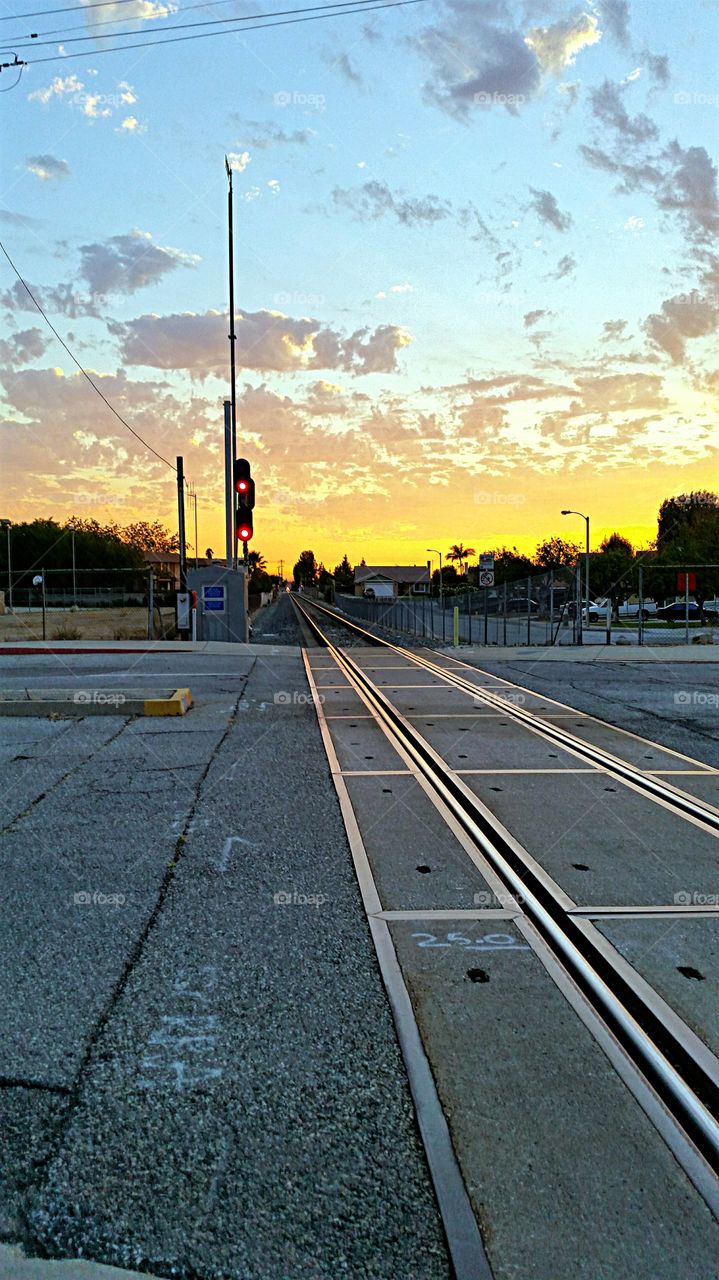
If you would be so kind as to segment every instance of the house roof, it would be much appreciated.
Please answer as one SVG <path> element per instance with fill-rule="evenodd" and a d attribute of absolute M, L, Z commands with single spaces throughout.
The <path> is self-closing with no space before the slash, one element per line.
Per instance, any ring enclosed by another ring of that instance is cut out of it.
<path fill-rule="evenodd" d="M 399 583 L 412 583 L 429 582 L 429 573 L 426 566 L 376 566 L 360 565 L 355 568 L 354 582 L 358 584 L 374 579 L 381 578 L 388 581 Z"/>
<path fill-rule="evenodd" d="M 166 564 L 179 565 L 180 558 L 177 552 L 146 552 L 143 553 L 144 562 L 150 564 Z"/>

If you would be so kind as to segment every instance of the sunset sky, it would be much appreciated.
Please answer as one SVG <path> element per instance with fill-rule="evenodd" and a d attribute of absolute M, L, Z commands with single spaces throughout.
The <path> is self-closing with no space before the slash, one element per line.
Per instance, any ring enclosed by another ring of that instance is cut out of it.
<path fill-rule="evenodd" d="M 719 326 L 719 201 L 713 153 L 719 136 L 718 3 L 630 5 L 624 0 L 586 5 L 439 0 L 170 45 L 111 52 L 106 34 L 125 29 L 138 43 L 170 26 L 292 7 L 221 2 L 204 6 L 123 0 L 81 12 L 3 21 L 5 48 L 40 64 L 0 74 L 3 151 L 0 233 L 6 249 L 59 332 L 125 419 L 171 463 L 179 452 L 199 495 L 200 546 L 223 554 L 222 403 L 228 392 L 225 152 L 234 163 L 238 338 L 238 437 L 258 487 L 254 547 L 289 568 L 303 547 L 327 562 L 423 563 L 427 548 L 463 541 L 482 551 L 507 542 L 527 551 L 552 533 L 582 540 L 583 522 L 559 515 L 562 506 L 590 513 L 594 544 L 617 527 L 641 545 L 653 538 L 660 500 L 676 492 L 719 486 L 717 330 Z M 18 520 L 44 516 L 176 522 L 174 475 L 123 428 L 73 365 L 0 255 L 3 515 Z M 21 49 L 30 30 L 49 43 Z M 7 15 L 30 8 L 5 2 Z"/>

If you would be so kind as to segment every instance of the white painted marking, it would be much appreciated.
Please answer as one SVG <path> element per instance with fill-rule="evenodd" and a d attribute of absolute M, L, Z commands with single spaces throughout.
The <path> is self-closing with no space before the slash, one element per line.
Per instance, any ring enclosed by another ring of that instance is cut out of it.
<path fill-rule="evenodd" d="M 438 941 L 437 936 L 430 933 L 414 933 L 410 936 L 416 939 L 425 939 L 416 944 L 421 948 L 446 948 L 457 944 L 463 951 L 491 951 L 530 950 L 528 944 L 518 943 L 512 935 L 504 934 L 487 934 L 473 940 L 461 934 L 451 932 L 446 935 L 447 941 Z"/>
<path fill-rule="evenodd" d="M 256 850 L 259 846 L 251 841 L 239 836 L 231 836 L 226 839 L 222 852 L 216 860 L 216 865 L 221 872 L 225 872 L 228 869 L 229 861 L 231 855 L 233 843 L 238 843 Z"/>

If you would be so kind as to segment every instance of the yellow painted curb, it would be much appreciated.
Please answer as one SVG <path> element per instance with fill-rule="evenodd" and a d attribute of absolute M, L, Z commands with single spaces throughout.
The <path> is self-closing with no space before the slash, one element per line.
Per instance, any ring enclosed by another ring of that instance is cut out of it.
<path fill-rule="evenodd" d="M 170 698 L 156 699 L 145 699 L 144 704 L 144 716 L 175 716 L 184 715 L 194 703 L 189 688 L 175 690 Z"/>

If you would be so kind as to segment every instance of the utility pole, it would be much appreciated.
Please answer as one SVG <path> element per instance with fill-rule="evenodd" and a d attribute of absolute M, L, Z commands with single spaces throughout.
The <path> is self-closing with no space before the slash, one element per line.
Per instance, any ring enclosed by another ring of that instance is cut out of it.
<path fill-rule="evenodd" d="M 184 492 L 184 461 L 183 456 L 177 456 L 177 477 L 178 511 L 179 553 L 180 581 L 180 588 L 183 593 L 186 589 L 186 546 Z"/>
<path fill-rule="evenodd" d="M 281 558 L 278 563 L 279 563 L 279 573 L 280 581 L 284 583 L 284 572 L 283 568 L 284 562 Z"/>
<path fill-rule="evenodd" d="M 232 170 L 226 155 L 225 164 L 228 181 L 228 234 L 230 331 L 229 335 L 230 347 L 231 407 L 231 438 L 232 462 L 237 455 L 236 410 L 236 350 L 234 284 L 233 210 L 233 193 Z M 233 543 L 233 569 L 237 563 L 237 538 L 234 530 L 236 501 L 233 492 L 232 505 Z"/>

